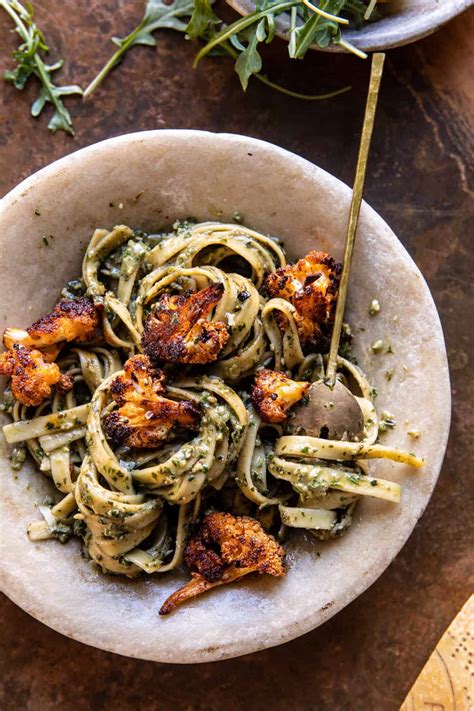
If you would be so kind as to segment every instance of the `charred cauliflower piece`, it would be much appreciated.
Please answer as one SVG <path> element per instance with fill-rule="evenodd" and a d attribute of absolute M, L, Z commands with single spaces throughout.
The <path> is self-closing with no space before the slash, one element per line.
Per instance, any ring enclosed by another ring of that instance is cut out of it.
<path fill-rule="evenodd" d="M 173 401 L 161 396 L 165 390 L 163 372 L 154 368 L 146 355 L 136 355 L 129 359 L 124 366 L 124 374 L 116 377 L 111 384 L 111 393 L 119 408 L 107 416 L 105 423 L 106 436 L 117 446 L 122 445 L 135 448 L 152 448 L 161 444 L 175 424 L 190 429 L 197 429 L 201 414 L 199 407 L 191 401 Z"/>
<path fill-rule="evenodd" d="M 77 299 L 63 299 L 54 307 L 53 311 L 41 318 L 25 330 L 13 328 L 7 328 L 4 333 L 3 342 L 6 348 L 11 348 L 16 343 L 24 346 L 38 348 L 47 348 L 64 341 L 71 341 L 84 342 L 92 340 L 96 337 L 99 324 L 99 313 L 91 300 L 85 297 L 81 297 Z"/>
<path fill-rule="evenodd" d="M 301 400 L 310 388 L 310 383 L 306 382 L 294 381 L 280 372 L 267 369 L 262 369 L 256 372 L 254 383 L 252 387 L 251 394 L 252 401 L 257 411 L 264 421 L 274 423 L 280 423 L 286 420 L 288 414 L 288 410 Z"/>
<path fill-rule="evenodd" d="M 23 404 L 29 406 L 37 406 L 51 394 L 52 386 L 56 385 L 60 392 L 66 392 L 72 388 L 73 382 L 69 376 L 62 375 L 56 363 L 48 363 L 44 360 L 43 354 L 39 351 L 17 344 L 12 349 L 0 354 L 0 374 L 11 377 L 11 387 L 13 396 Z"/>
<path fill-rule="evenodd" d="M 330 326 L 333 322 L 342 266 L 326 253 L 315 251 L 311 251 L 307 256 L 300 260 L 294 265 L 288 265 L 278 269 L 267 277 L 266 286 L 268 293 L 272 298 L 279 297 L 287 300 L 296 308 L 296 313 L 295 319 L 301 343 L 303 348 L 321 348 L 324 344 Z M 285 330 L 287 326 L 286 319 L 283 314 L 276 314 L 277 323 L 281 330 Z"/>
<path fill-rule="evenodd" d="M 214 284 L 198 292 L 186 295 L 163 295 L 146 321 L 142 342 L 143 349 L 153 362 L 158 363 L 162 361 L 173 363 L 204 364 L 215 361 L 229 338 L 229 333 L 224 323 L 207 321 L 207 317 L 222 297 L 224 286 L 220 284 Z"/>
<path fill-rule="evenodd" d="M 214 512 L 205 516 L 198 535 L 190 541 L 185 550 L 185 561 L 192 573 L 192 580 L 172 594 L 165 602 L 159 611 L 161 615 L 169 614 L 181 603 L 214 587 L 232 582 L 250 573 L 256 572 L 269 574 L 276 577 L 285 575 L 284 560 L 284 550 L 271 535 L 265 532 L 260 523 L 254 519 L 245 516 L 237 517 L 229 513 Z"/>
<path fill-rule="evenodd" d="M 153 367 L 148 357 L 143 355 L 135 355 L 127 360 L 124 366 L 124 374 L 118 376 L 112 381 L 110 390 L 115 401 L 118 405 L 122 406 L 128 403 L 140 404 L 145 401 L 152 400 L 156 400 L 157 396 L 165 391 L 165 374 L 160 370 Z"/>

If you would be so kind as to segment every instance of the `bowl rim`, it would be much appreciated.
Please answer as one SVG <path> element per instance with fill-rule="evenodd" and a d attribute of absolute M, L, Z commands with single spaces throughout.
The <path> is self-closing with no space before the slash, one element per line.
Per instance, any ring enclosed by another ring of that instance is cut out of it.
<path fill-rule="evenodd" d="M 440 474 L 448 439 L 451 419 L 451 392 L 443 330 L 432 294 L 423 276 L 403 245 L 390 229 L 392 236 L 421 279 L 439 329 L 438 334 L 444 358 L 446 378 L 442 385 L 447 405 L 443 435 L 438 448 L 440 454 L 436 466 L 432 467 L 431 487 L 407 532 L 399 536 L 391 551 L 389 560 L 379 560 L 362 579 L 352 581 L 346 590 L 346 597 L 342 596 L 326 609 L 318 610 L 318 620 L 315 613 L 297 621 L 283 632 L 271 628 L 271 641 L 260 636 L 247 641 L 245 647 L 236 652 L 234 642 L 223 649 L 200 651 L 200 658 L 191 662 L 196 663 L 214 661 L 243 655 L 285 643 L 311 631 L 325 622 L 357 598 L 377 580 L 393 561 L 412 533 L 416 524 L 423 514 L 430 500 Z M 190 139 L 202 136 L 221 142 L 245 140 L 246 145 L 270 151 L 290 161 L 303 171 L 317 171 L 326 180 L 337 186 L 343 193 L 351 190 L 347 185 L 327 171 L 298 155 L 269 142 L 243 135 L 184 129 L 159 129 L 124 134 L 95 143 L 73 152 L 45 166 L 23 180 L 0 200 L 0 221 L 4 210 L 26 195 L 38 180 L 43 181 L 51 176 L 65 171 L 70 161 L 76 161 L 105 146 L 113 150 L 118 146 L 161 136 Z M 16 604 L 36 619 L 62 634 L 82 643 L 115 653 L 159 662 L 190 663 L 188 657 L 167 659 L 158 658 L 148 654 L 129 654 L 123 646 L 95 641 L 92 635 L 69 629 L 48 620 L 48 609 L 45 605 L 40 611 L 32 604 L 31 597 L 20 592 L 13 572 L 5 568 L 3 576 L 3 591 Z M 363 207 L 386 224 L 382 217 L 365 202 Z"/>
<path fill-rule="evenodd" d="M 415 22 L 410 18 L 400 27 L 391 23 L 389 16 L 385 21 L 374 23 L 360 30 L 350 30 L 345 33 L 358 49 L 367 52 L 380 51 L 400 47 L 412 43 L 433 33 L 459 14 L 466 10 L 474 4 L 474 0 L 444 0 L 443 3 L 436 4 L 427 12 L 421 13 Z M 249 14 L 255 7 L 255 0 L 226 0 L 227 4 L 242 16 Z M 276 21 L 276 35 L 282 39 L 288 42 L 288 13 L 283 13 Z M 323 52 L 351 54 L 349 51 L 337 45 L 330 45 L 325 49 L 313 44 L 310 49 Z"/>

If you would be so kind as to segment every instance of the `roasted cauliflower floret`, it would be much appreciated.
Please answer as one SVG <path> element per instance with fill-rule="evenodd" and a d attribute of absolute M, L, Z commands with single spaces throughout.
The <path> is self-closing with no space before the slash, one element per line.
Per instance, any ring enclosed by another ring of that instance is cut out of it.
<path fill-rule="evenodd" d="M 279 578 L 285 574 L 284 562 L 284 550 L 271 535 L 265 532 L 260 523 L 254 519 L 245 516 L 237 517 L 229 513 L 214 512 L 205 516 L 197 536 L 188 543 L 185 552 L 185 561 L 192 573 L 192 580 L 172 594 L 165 602 L 159 611 L 161 615 L 168 614 L 183 602 L 216 586 L 226 584 L 253 572 L 266 573 Z"/>
<path fill-rule="evenodd" d="M 252 401 L 257 411 L 264 421 L 274 423 L 280 423 L 286 420 L 288 414 L 288 410 L 301 400 L 306 394 L 310 387 L 310 383 L 292 380 L 281 372 L 267 369 L 261 369 L 256 373 L 251 392 Z"/>
<path fill-rule="evenodd" d="M 135 355 L 127 360 L 124 366 L 124 374 L 118 376 L 112 381 L 110 389 L 113 397 L 116 403 L 121 406 L 130 403 L 140 404 L 145 401 L 152 400 L 156 400 L 157 395 L 164 393 L 165 389 L 165 375 L 163 371 L 153 367 L 148 357 L 144 355 Z"/>
<path fill-rule="evenodd" d="M 146 321 L 142 342 L 143 350 L 155 364 L 161 361 L 173 363 L 203 364 L 215 361 L 228 340 L 229 333 L 224 323 L 207 321 L 208 316 L 221 298 L 224 290 L 223 285 L 218 283 L 194 293 L 186 295 L 163 295 Z"/>
<path fill-rule="evenodd" d="M 319 348 L 324 347 L 328 332 L 333 322 L 342 266 L 326 253 L 315 251 L 311 251 L 308 255 L 295 264 L 279 268 L 268 276 L 266 280 L 266 288 L 271 298 L 278 297 L 288 300 L 295 308 L 297 313 L 295 319 L 301 343 L 303 348 Z M 286 319 L 283 314 L 276 314 L 277 324 L 283 332 L 287 327 Z"/>
<path fill-rule="evenodd" d="M 6 348 L 11 348 L 16 343 L 27 347 L 40 348 L 47 348 L 64 341 L 71 341 L 84 342 L 92 340 L 96 337 L 99 324 L 99 312 L 90 299 L 83 297 L 75 299 L 63 299 L 54 307 L 53 311 L 38 320 L 25 330 L 13 328 L 7 328 L 4 333 L 3 342 Z"/>
<path fill-rule="evenodd" d="M 48 363 L 44 360 L 43 354 L 39 351 L 17 344 L 13 347 L 0 355 L 0 374 L 11 377 L 11 390 L 15 398 L 23 404 L 29 406 L 37 406 L 51 394 L 52 386 L 56 385 L 60 392 L 66 392 L 72 388 L 73 382 L 69 376 L 62 375 L 56 363 Z"/>
<path fill-rule="evenodd" d="M 115 446 L 123 445 L 135 448 L 152 448 L 160 445 L 175 425 L 195 430 L 199 424 L 201 412 L 197 404 L 191 401 L 174 401 L 161 396 L 164 391 L 164 373 L 154 368 L 146 355 L 135 355 L 125 363 L 123 375 L 118 375 L 112 382 L 110 391 L 119 408 L 107 416 L 105 423 L 106 434 Z"/>

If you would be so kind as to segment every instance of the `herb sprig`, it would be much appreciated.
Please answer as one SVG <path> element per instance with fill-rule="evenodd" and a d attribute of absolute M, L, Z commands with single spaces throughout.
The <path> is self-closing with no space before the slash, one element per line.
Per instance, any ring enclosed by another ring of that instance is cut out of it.
<path fill-rule="evenodd" d="M 347 91 L 351 87 L 345 87 L 337 91 L 321 95 L 307 95 L 291 91 L 269 80 L 262 72 L 262 60 L 258 45 L 271 43 L 276 33 L 277 18 L 284 13 L 290 13 L 290 23 L 288 49 L 290 58 L 301 59 L 313 44 L 325 49 L 331 44 L 338 44 L 361 57 L 367 56 L 343 38 L 341 27 L 351 24 L 358 27 L 376 15 L 373 11 L 376 0 L 317 0 L 317 5 L 308 0 L 257 0 L 255 11 L 227 26 L 215 13 L 213 7 L 214 0 L 175 0 L 168 5 L 161 0 L 147 0 L 144 17 L 140 24 L 125 38 L 113 38 L 113 42 L 119 47 L 84 92 L 84 98 L 90 95 L 131 48 L 139 44 L 155 46 L 156 41 L 152 33 L 159 28 L 167 28 L 186 33 L 186 39 L 202 39 L 205 43 L 195 58 L 194 67 L 208 54 L 229 54 L 235 61 L 235 67 L 244 91 L 248 86 L 249 79 L 254 76 L 260 81 L 282 92 L 298 98 L 313 100 L 327 98 Z"/>
<path fill-rule="evenodd" d="M 156 46 L 157 42 L 153 34 L 157 29 L 166 28 L 181 32 L 185 32 L 194 7 L 194 0 L 175 0 L 170 4 L 166 4 L 161 0 L 147 0 L 144 17 L 140 23 L 129 35 L 124 38 L 113 37 L 112 41 L 119 47 L 84 92 L 84 98 L 91 94 L 109 73 L 122 59 L 129 49 L 138 45 Z M 186 18 L 185 22 L 180 18 Z"/>
<path fill-rule="evenodd" d="M 42 56 L 49 51 L 43 34 L 36 24 L 34 18 L 33 9 L 30 3 L 23 5 L 17 0 L 0 0 L 0 8 L 4 9 L 13 21 L 15 25 L 15 29 L 22 41 L 18 48 L 12 53 L 16 63 L 16 69 L 4 71 L 4 79 L 13 83 L 17 89 L 22 90 L 31 76 L 35 76 L 40 81 L 40 91 L 31 108 L 31 113 L 34 117 L 38 117 L 49 102 L 54 108 L 54 112 L 48 124 L 49 130 L 53 132 L 60 130 L 70 134 L 74 134 L 71 117 L 62 100 L 63 96 L 83 93 L 78 85 L 59 86 L 54 83 L 52 76 L 63 64 L 62 60 L 49 64 L 45 63 Z"/>

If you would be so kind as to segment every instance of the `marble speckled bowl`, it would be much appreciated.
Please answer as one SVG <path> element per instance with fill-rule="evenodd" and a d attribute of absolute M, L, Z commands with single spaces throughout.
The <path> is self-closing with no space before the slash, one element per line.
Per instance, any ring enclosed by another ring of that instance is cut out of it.
<path fill-rule="evenodd" d="M 162 602 L 185 578 L 185 572 L 130 580 L 101 574 L 81 556 L 76 542 L 64 546 L 55 541 L 31 543 L 26 536 L 26 524 L 38 517 L 34 507 L 51 491 L 51 484 L 28 463 L 16 477 L 9 469 L 6 444 L 0 437 L 2 587 L 8 596 L 30 614 L 58 631 L 91 645 L 138 658 L 172 662 L 201 662 L 236 656 L 284 642 L 315 628 L 344 607 L 375 581 L 401 549 L 428 503 L 442 463 L 450 422 L 450 389 L 444 341 L 436 309 L 427 286 L 417 268 L 388 225 L 367 205 L 363 204 L 349 299 L 349 318 L 355 330 L 356 356 L 379 392 L 377 407 L 393 412 L 398 426 L 385 435 L 385 442 L 414 450 L 426 458 L 426 467 L 420 471 L 382 460 L 371 462 L 370 469 L 377 476 L 398 481 L 404 487 L 400 505 L 367 498 L 359 504 L 353 526 L 344 538 L 325 544 L 296 534 L 288 546 L 288 575 L 280 580 L 257 576 L 214 591 L 191 602 L 164 619 L 157 614 Z M 227 221 L 237 209 L 249 226 L 285 239 L 290 257 L 299 257 L 315 246 L 341 257 L 351 192 L 347 186 L 314 165 L 271 144 L 240 136 L 190 131 L 150 131 L 107 140 L 61 159 L 25 180 L 2 200 L 0 207 L 0 269 L 2 289 L 0 323 L 24 327 L 51 308 L 63 283 L 79 274 L 82 255 L 95 226 L 110 228 L 119 222 L 154 231 L 186 216 Z M 394 355 L 374 355 L 369 346 L 380 337 L 391 341 Z M 370 318 L 367 308 L 374 297 L 382 302 L 379 316 Z M 416 443 L 407 437 L 408 428 L 423 432 Z M 388 368 L 396 369 L 390 383 L 383 375 Z M 43 242 L 42 235 L 49 235 L 49 248 Z"/>
<path fill-rule="evenodd" d="M 360 29 L 343 29 L 344 37 L 360 49 L 369 52 L 402 46 L 422 38 L 434 32 L 451 19 L 473 5 L 473 0 L 394 0 L 396 1 L 381 4 L 383 18 L 367 25 Z M 246 15 L 255 10 L 255 0 L 227 0 L 228 4 L 242 15 Z M 289 15 L 280 15 L 277 21 L 277 32 L 280 37 L 287 38 L 289 26 Z M 346 50 L 336 45 L 332 45 L 323 51 L 345 52 Z"/>

